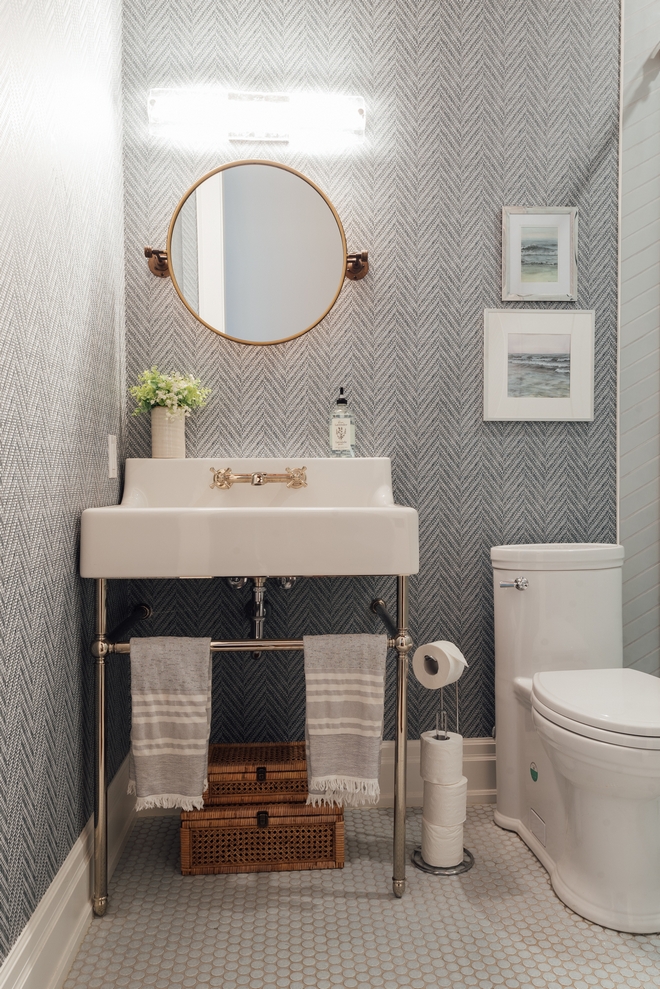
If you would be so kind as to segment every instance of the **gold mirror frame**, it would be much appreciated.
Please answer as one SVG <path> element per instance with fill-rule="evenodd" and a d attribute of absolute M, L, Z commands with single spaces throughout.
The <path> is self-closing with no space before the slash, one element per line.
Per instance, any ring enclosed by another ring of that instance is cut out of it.
<path fill-rule="evenodd" d="M 179 286 L 171 265 L 169 267 L 169 273 L 176 292 L 186 308 L 199 322 L 221 337 L 244 345 L 257 346 L 269 346 L 286 342 L 302 336 L 321 322 L 334 306 L 345 281 L 349 260 L 347 256 L 347 243 L 342 223 L 336 210 L 326 194 L 309 178 L 292 167 L 272 161 L 259 159 L 246 159 L 225 164 L 205 174 L 188 189 L 177 205 L 169 225 L 167 239 L 167 259 L 171 258 L 172 239 L 174 227 L 180 211 L 187 200 L 199 185 L 215 174 L 242 165 L 265 165 L 282 169 L 295 175 L 306 182 L 320 195 L 332 212 L 338 227 L 341 238 L 344 261 L 343 271 L 335 294 L 330 304 L 317 320 L 298 333 L 277 340 L 255 341 L 244 340 L 220 331 L 201 318 L 188 304 Z M 304 251 L 303 244 L 300 251 Z"/>

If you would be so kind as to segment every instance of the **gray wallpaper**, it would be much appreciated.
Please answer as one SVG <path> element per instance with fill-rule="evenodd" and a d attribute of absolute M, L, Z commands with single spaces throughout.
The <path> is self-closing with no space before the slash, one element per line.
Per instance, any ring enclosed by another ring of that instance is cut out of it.
<path fill-rule="evenodd" d="M 233 0 L 188 4 L 165 0 L 155 10 L 149 0 L 129 0 L 124 11 L 127 354 L 128 379 L 152 363 L 195 373 L 214 389 L 211 404 L 188 424 L 188 454 L 323 456 L 327 451 L 327 418 L 338 385 L 346 387 L 358 421 L 358 454 L 392 456 L 396 498 L 420 512 L 421 571 L 412 583 L 412 626 L 417 641 L 446 637 L 459 643 L 471 666 L 461 681 L 461 728 L 467 736 L 490 735 L 494 720 L 492 617 L 489 546 L 505 542 L 615 539 L 616 250 L 619 3 L 615 0 L 457 0 L 432 4 L 409 0 L 328 0 L 316 3 Z M 164 246 L 169 218 L 180 196 L 201 174 L 226 161 L 249 157 L 273 158 L 302 170 L 327 192 L 343 220 L 350 250 L 369 249 L 371 270 L 365 281 L 347 284 L 330 316 L 306 336 L 276 348 L 252 348 L 221 340 L 188 315 L 168 282 L 151 277 L 142 256 L 143 244 Z M 503 205 L 578 205 L 580 218 L 578 307 L 597 310 L 595 418 L 593 423 L 483 423 L 482 418 L 482 312 L 500 305 L 500 224 Z M 346 155 L 308 156 L 265 145 L 237 144 L 200 152 L 148 137 L 145 103 L 149 87 L 211 84 L 275 91 L 301 88 L 361 94 L 367 100 L 367 137 L 362 150 Z M 217 659 L 213 735 L 218 740 L 299 738 L 305 709 L 300 656 Z M 365 609 L 376 591 L 394 605 L 394 580 L 306 580 L 289 594 L 272 589 L 268 635 L 377 630 Z M 218 580 L 206 583 L 166 582 L 133 586 L 131 594 L 154 602 L 153 633 L 246 635 L 245 598 Z M 438 698 L 411 681 L 410 736 L 432 725 Z M 148 421 L 131 418 L 128 443 L 131 456 L 150 456 Z M 389 670 L 386 736 L 393 737 L 393 668 Z"/>
<path fill-rule="evenodd" d="M 107 433 L 120 433 L 123 410 L 123 272 L 121 150 L 119 126 L 120 74 L 120 8 L 118 2 L 33 0 L 2 4 L 0 43 L 0 180 L 0 424 L 2 561 L 0 624 L 0 959 L 4 958 L 70 850 L 92 810 L 93 769 L 91 627 L 92 587 L 78 579 L 78 528 L 82 508 L 116 501 L 119 484 L 107 480 Z M 113 675 L 110 682 L 112 772 L 125 745 L 125 683 Z"/>

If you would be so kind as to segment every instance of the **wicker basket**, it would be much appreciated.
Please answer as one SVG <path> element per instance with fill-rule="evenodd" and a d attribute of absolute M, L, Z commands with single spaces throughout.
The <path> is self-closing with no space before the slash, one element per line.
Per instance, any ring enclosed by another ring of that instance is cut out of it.
<path fill-rule="evenodd" d="M 209 789 L 204 795 L 205 805 L 231 805 L 284 802 L 289 803 L 303 803 L 308 799 L 305 742 L 286 743 L 232 744 L 213 744 L 209 746 L 209 760 L 208 771 Z"/>
<path fill-rule="evenodd" d="M 317 807 L 277 803 L 268 805 L 207 807 L 202 811 L 181 812 L 181 871 L 183 875 L 192 875 L 344 868 L 344 825 L 342 809 L 337 807 Z"/>

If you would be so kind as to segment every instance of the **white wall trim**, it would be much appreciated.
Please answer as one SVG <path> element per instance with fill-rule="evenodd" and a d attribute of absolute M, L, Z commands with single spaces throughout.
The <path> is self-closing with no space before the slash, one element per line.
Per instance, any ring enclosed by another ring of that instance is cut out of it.
<path fill-rule="evenodd" d="M 495 740 L 489 737 L 481 738 L 464 738 L 463 774 L 468 778 L 468 804 L 496 803 L 496 795 Z M 421 807 L 423 802 L 423 781 L 419 773 L 420 759 L 420 742 L 417 738 L 407 742 L 407 807 Z M 382 741 L 381 746 L 381 771 L 380 775 L 381 797 L 377 807 L 387 808 L 394 806 L 394 741 Z M 139 811 L 137 817 L 174 816 L 180 813 L 178 809 L 161 808 Z M 0 982 L 0 989 L 4 988 Z"/>
<path fill-rule="evenodd" d="M 117 772 L 108 789 L 108 880 L 110 880 L 121 857 L 136 819 L 135 808 L 136 796 L 128 794 L 129 760 L 128 755 Z"/>
<path fill-rule="evenodd" d="M 495 754 L 495 739 L 487 738 L 464 738 L 464 747 L 463 771 L 468 780 L 468 804 L 483 803 L 496 803 Z M 423 800 L 423 781 L 419 773 L 420 759 L 420 741 L 416 739 L 407 742 L 407 807 L 421 807 Z M 383 741 L 381 749 L 381 797 L 378 807 L 394 807 L 394 741 Z"/>
<path fill-rule="evenodd" d="M 622 230 L 623 208 L 623 122 L 624 100 L 624 36 L 626 5 L 626 0 L 621 0 L 620 13 L 619 64 L 618 171 L 617 222 L 617 291 L 616 314 L 616 359 L 617 363 L 616 376 L 616 422 L 615 445 L 616 471 L 616 542 L 620 543 L 621 517 L 621 418 L 620 414 L 621 398 L 621 336 L 622 314 Z"/>
<path fill-rule="evenodd" d="M 660 35 L 660 6 L 645 0 L 626 0 L 622 7 L 619 189 L 618 408 L 617 489 L 618 539 L 626 549 L 623 570 L 623 631 L 624 665 L 655 676 L 660 675 L 660 474 L 657 457 L 660 440 L 660 356 L 658 351 L 660 276 L 660 219 L 657 208 L 657 177 L 660 164 L 658 137 L 660 126 L 660 82 L 658 57 L 654 55 Z"/>
<path fill-rule="evenodd" d="M 0 989 L 61 989 L 93 916 L 91 904 L 92 878 L 93 816 L 88 822 L 0 968 Z M 128 757 L 118 771 L 108 789 L 108 874 L 110 878 L 121 856 L 135 818 L 134 808 L 135 797 L 127 797 Z"/>

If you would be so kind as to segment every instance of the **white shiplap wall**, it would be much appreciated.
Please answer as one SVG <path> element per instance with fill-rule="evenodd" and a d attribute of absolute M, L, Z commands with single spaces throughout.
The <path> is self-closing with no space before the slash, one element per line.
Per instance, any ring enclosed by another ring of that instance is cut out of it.
<path fill-rule="evenodd" d="M 624 568 L 624 663 L 647 672 L 660 675 L 660 543 L 659 539 L 660 439 L 660 55 L 653 54 L 660 43 L 660 0 L 625 0 L 624 7 L 621 245 L 620 418 L 620 537 L 627 553 Z"/>

